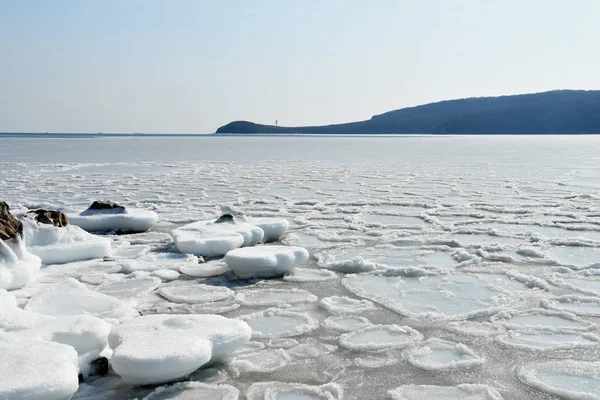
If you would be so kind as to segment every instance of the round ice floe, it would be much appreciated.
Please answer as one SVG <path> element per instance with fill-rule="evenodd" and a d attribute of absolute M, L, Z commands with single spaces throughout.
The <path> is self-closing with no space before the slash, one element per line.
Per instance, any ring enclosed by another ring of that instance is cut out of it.
<path fill-rule="evenodd" d="M 340 338 L 339 342 L 342 347 L 353 350 L 375 351 L 385 349 L 401 348 L 406 347 L 422 340 L 424 335 L 413 329 L 407 326 L 389 325 L 372 325 L 347 333 L 343 334 Z"/>
<path fill-rule="evenodd" d="M 247 222 L 258 227 L 262 229 L 264 233 L 263 241 L 266 243 L 278 240 L 286 231 L 289 227 L 289 222 L 287 219 L 279 218 L 252 218 Z"/>
<path fill-rule="evenodd" d="M 295 268 L 288 275 L 284 276 L 283 280 L 294 282 L 316 282 L 330 280 L 337 278 L 337 274 L 331 270 L 323 269 L 296 268 Z"/>
<path fill-rule="evenodd" d="M 544 329 L 550 331 L 579 330 L 582 331 L 589 330 L 595 327 L 595 325 L 575 316 L 574 314 L 566 312 L 560 312 L 548 310 L 539 309 L 522 312 L 504 311 L 492 316 L 491 321 L 495 323 L 499 323 L 508 328 L 515 329 L 529 328 L 532 329 Z"/>
<path fill-rule="evenodd" d="M 97 258 L 101 258 L 110 254 L 111 242 L 109 239 L 90 234 L 77 226 L 69 225 L 62 227 L 57 227 L 47 224 L 40 224 L 29 218 L 22 218 L 23 226 L 23 233 L 28 251 L 36 255 L 42 259 L 42 263 L 47 264 L 60 264 Z"/>
<path fill-rule="evenodd" d="M 69 221 L 72 225 L 76 225 L 89 232 L 144 232 L 150 229 L 158 220 L 158 216 L 155 212 L 134 208 L 126 208 L 124 209 L 92 210 L 88 209 L 78 214 L 69 214 Z"/>
<path fill-rule="evenodd" d="M 490 322 L 470 321 L 462 321 L 458 322 L 452 322 L 447 325 L 446 329 L 461 335 L 480 336 L 487 337 L 505 333 L 507 329 L 504 326 Z"/>
<path fill-rule="evenodd" d="M 329 329 L 335 330 L 341 332 L 348 332 L 360 329 L 366 327 L 372 323 L 366 318 L 359 316 L 345 315 L 340 316 L 333 316 L 328 318 L 323 321 L 323 326 Z"/>
<path fill-rule="evenodd" d="M 478 384 L 461 384 L 456 386 L 409 385 L 401 386 L 388 392 L 391 400 L 419 400 L 423 399 L 432 400 L 460 399 L 469 400 L 502 400 L 500 393 L 495 389 L 486 385 Z"/>
<path fill-rule="evenodd" d="M 517 376 L 522 382 L 543 392 L 566 399 L 571 399 L 600 400 L 600 362 L 589 362 L 574 360 L 560 360 L 535 364 L 531 364 L 522 366 L 517 369 Z"/>
<path fill-rule="evenodd" d="M 176 400 L 238 400 L 240 394 L 239 390 L 232 386 L 228 385 L 208 384 L 197 382 L 180 382 L 173 385 L 165 386 L 156 388 L 153 392 L 146 396 L 143 400 L 167 400 L 171 399 Z"/>
<path fill-rule="evenodd" d="M 152 271 L 152 276 L 154 276 L 160 279 L 164 282 L 166 282 L 175 280 L 179 279 L 180 275 L 180 273 L 176 271 L 168 269 L 160 269 Z"/>
<path fill-rule="evenodd" d="M 187 303 L 189 304 L 213 302 L 235 297 L 235 292 L 226 287 L 220 286 L 215 286 L 203 284 L 194 284 L 187 286 L 178 286 L 164 287 L 158 290 L 157 293 L 168 300 L 177 303 Z"/>
<path fill-rule="evenodd" d="M 267 288 L 264 289 L 240 291 L 236 296 L 236 300 L 243 305 L 252 306 L 279 306 L 283 304 L 289 304 L 308 303 L 317 301 L 318 297 L 305 290 L 295 288 L 281 289 L 275 289 Z"/>
<path fill-rule="evenodd" d="M 568 295 L 549 299 L 543 299 L 541 302 L 541 306 L 547 309 L 570 312 L 576 315 L 583 316 L 593 316 L 595 317 L 600 316 L 600 298 L 592 297 L 587 297 L 572 295 Z"/>
<path fill-rule="evenodd" d="M 71 278 L 68 278 L 63 281 L 48 287 L 38 293 L 31 298 L 25 307 L 26 310 L 42 314 L 54 316 L 59 316 L 85 314 L 90 314 L 103 319 L 115 319 L 120 320 L 139 316 L 138 312 L 115 297 L 103 294 L 87 289 L 86 286 Z"/>
<path fill-rule="evenodd" d="M 229 361 L 228 364 L 236 376 L 244 372 L 272 372 L 283 367 L 289 363 L 290 357 L 284 349 L 267 349 L 255 352 L 242 354 L 237 356 Z"/>
<path fill-rule="evenodd" d="M 430 276 L 417 278 L 395 277 L 363 274 L 347 275 L 341 283 L 350 291 L 356 295 L 381 304 L 402 315 L 420 319 L 460 320 L 472 317 L 489 315 L 499 310 L 496 301 L 498 296 L 504 294 L 501 290 L 490 286 L 476 276 L 467 274 L 456 274 L 440 276 Z"/>
<path fill-rule="evenodd" d="M 294 383 L 272 382 L 261 382 L 259 383 L 254 383 L 249 389 L 246 394 L 248 400 L 277 400 L 281 399 L 316 400 L 341 400 L 343 397 L 343 389 L 338 385 L 334 383 L 330 383 L 319 386 L 312 386 L 304 384 Z"/>
<path fill-rule="evenodd" d="M 2 354 L 2 362 L 0 362 L 0 399 L 24 399 L 56 400 L 69 399 L 78 390 L 78 357 L 76 351 L 70 346 L 62 344 L 33 339 L 18 337 L 0 332 L 0 354 Z"/>
<path fill-rule="evenodd" d="M 224 260 L 229 267 L 238 277 L 243 279 L 256 278 L 267 278 L 281 276 L 286 273 L 299 264 L 307 260 L 310 255 L 306 249 L 298 247 L 278 246 L 260 246 L 256 247 L 236 249 L 231 251 L 226 254 Z"/>
<path fill-rule="evenodd" d="M 171 253 L 163 252 L 151 252 L 136 258 L 133 263 L 123 266 L 122 273 L 129 273 L 137 271 L 155 271 L 161 269 L 165 269 L 179 271 L 184 268 L 194 267 L 198 265 L 198 257 L 190 254 Z"/>
<path fill-rule="evenodd" d="M 223 255 L 229 251 L 244 246 L 253 246 L 263 239 L 264 233 L 262 229 L 254 225 L 247 223 L 232 221 L 230 222 L 201 221 L 186 225 L 172 231 L 173 238 L 177 247 L 180 252 L 212 257 Z"/>
<path fill-rule="evenodd" d="M 159 314 L 136 318 L 114 327 L 109 336 L 109 343 L 114 352 L 111 359 L 112 368 L 127 382 L 137 384 L 151 384 L 167 382 L 189 374 L 208 362 L 227 355 L 249 340 L 251 333 L 250 327 L 242 321 L 229 319 L 216 315 L 163 315 Z"/>
<path fill-rule="evenodd" d="M 344 296 L 334 296 L 323 298 L 320 302 L 320 304 L 324 309 L 333 314 L 345 314 L 358 313 L 375 310 L 376 308 L 373 303 L 367 300 L 360 300 L 354 299 Z"/>
<path fill-rule="evenodd" d="M 37 256 L 30 253 L 26 250 L 24 243 L 19 237 L 4 241 L 0 239 L 0 289 L 6 289 L 8 290 L 17 289 L 25 285 L 41 267 L 41 259 Z"/>
<path fill-rule="evenodd" d="M 121 299 L 127 299 L 139 296 L 147 293 L 157 288 L 161 281 L 159 278 L 148 276 L 144 277 L 129 277 L 117 282 L 111 282 L 99 285 L 94 290 L 101 293 Z"/>
<path fill-rule="evenodd" d="M 473 351 L 463 344 L 450 342 L 436 338 L 432 338 L 412 348 L 405 350 L 404 356 L 410 364 L 420 369 L 432 371 L 451 370 L 463 368 L 469 368 L 482 365 L 486 360 L 476 355 Z"/>
<path fill-rule="evenodd" d="M 196 277 L 208 277 L 221 275 L 230 271 L 229 267 L 221 260 L 215 260 L 207 262 L 193 265 L 183 265 L 179 267 L 180 272 L 186 275 Z"/>
<path fill-rule="evenodd" d="M 293 347 L 299 344 L 299 343 L 296 339 L 290 338 L 272 338 L 267 341 L 267 346 L 273 348 L 284 348 L 284 349 L 288 348 Z"/>
<path fill-rule="evenodd" d="M 533 330 L 529 332 L 509 331 L 506 334 L 498 336 L 496 340 L 503 345 L 521 350 L 527 350 L 537 352 L 596 347 L 600 345 L 600 337 L 589 333 L 563 333 L 540 331 Z"/>
<path fill-rule="evenodd" d="M 253 337 L 262 338 L 285 337 L 292 337 L 301 335 L 313 331 L 319 327 L 319 322 L 309 315 L 297 312 L 278 310 L 267 310 L 239 317 L 248 323 L 252 329 L 252 333 Z"/>
<path fill-rule="evenodd" d="M 288 348 L 288 353 L 293 357 L 297 359 L 308 359 L 306 358 L 314 359 L 323 355 L 328 354 L 336 350 L 337 350 L 337 346 L 321 343 L 320 343 L 313 339 L 309 339 L 304 343 L 299 344 L 289 349 Z"/>

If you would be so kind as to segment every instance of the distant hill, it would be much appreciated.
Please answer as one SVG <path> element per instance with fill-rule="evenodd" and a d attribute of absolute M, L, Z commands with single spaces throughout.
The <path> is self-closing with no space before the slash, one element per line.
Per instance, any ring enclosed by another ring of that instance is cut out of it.
<path fill-rule="evenodd" d="M 217 134 L 238 133 L 339 134 L 563 134 L 600 133 L 600 91 L 559 90 L 541 93 L 493 97 L 470 98 L 444 101 L 401 109 L 374 116 L 370 119 L 365 121 L 322 126 L 290 127 L 257 124 L 246 121 L 234 121 L 217 129 Z"/>

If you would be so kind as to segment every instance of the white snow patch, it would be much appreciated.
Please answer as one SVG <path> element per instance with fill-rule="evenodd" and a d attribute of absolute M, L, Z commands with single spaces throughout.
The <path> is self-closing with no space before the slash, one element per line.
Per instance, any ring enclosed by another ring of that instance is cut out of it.
<path fill-rule="evenodd" d="M 41 259 L 37 256 L 32 254 L 26 250 L 24 242 L 19 236 L 5 241 L 0 240 L 0 289 L 6 289 L 8 290 L 17 289 L 25 285 L 41 267 Z"/>

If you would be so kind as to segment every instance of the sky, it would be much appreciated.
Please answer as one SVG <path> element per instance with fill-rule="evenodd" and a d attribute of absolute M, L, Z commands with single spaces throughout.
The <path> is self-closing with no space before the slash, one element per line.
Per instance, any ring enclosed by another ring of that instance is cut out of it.
<path fill-rule="evenodd" d="M 234 119 L 289 126 L 330 124 L 362 120 L 387 111 L 446 99 L 537 92 L 556 89 L 600 89 L 599 0 L 165 0 L 0 0 L 0 132 L 209 133 Z"/>

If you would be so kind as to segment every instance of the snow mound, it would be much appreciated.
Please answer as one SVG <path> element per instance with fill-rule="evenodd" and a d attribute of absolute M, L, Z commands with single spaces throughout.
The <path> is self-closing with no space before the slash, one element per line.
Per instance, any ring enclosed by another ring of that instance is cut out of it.
<path fill-rule="evenodd" d="M 232 386 L 228 385 L 207 384 L 198 382 L 181 382 L 173 385 L 160 387 L 156 388 L 153 392 L 142 399 L 145 400 L 167 400 L 171 399 L 178 400 L 238 400 L 240 395 L 239 390 Z"/>
<path fill-rule="evenodd" d="M 343 314 L 358 313 L 375 310 L 376 308 L 372 302 L 367 300 L 360 300 L 354 299 L 344 296 L 334 296 L 323 298 L 320 302 L 320 304 L 324 309 L 333 314 Z"/>
<path fill-rule="evenodd" d="M 24 228 L 23 232 L 28 251 L 40 257 L 43 264 L 62 264 L 76 261 L 80 261 L 104 257 L 110 253 L 111 243 L 109 239 L 94 235 L 89 233 L 77 226 L 73 225 L 69 225 L 62 227 L 58 227 L 48 224 L 40 224 L 29 218 L 21 218 Z"/>
<path fill-rule="evenodd" d="M 2 354 L 2 362 L 0 362 L 0 398 L 15 400 L 19 399 L 36 400 L 69 399 L 78 390 L 78 368 L 77 363 L 78 359 L 76 351 L 70 346 L 62 344 L 21 337 L 0 333 L 0 354 Z"/>
<path fill-rule="evenodd" d="M 283 236 L 289 227 L 289 222 L 287 219 L 279 218 L 251 218 L 247 222 L 258 227 L 262 229 L 264 233 L 263 241 L 266 243 L 272 242 L 278 240 L 282 236 Z"/>
<path fill-rule="evenodd" d="M 330 383 L 319 386 L 314 386 L 297 383 L 271 382 L 262 382 L 252 384 L 246 394 L 247 400 L 277 400 L 281 399 L 316 400 L 343 400 L 343 390 L 341 386 L 334 383 Z"/>
<path fill-rule="evenodd" d="M 25 285 L 41 267 L 41 259 L 37 256 L 32 254 L 26 250 L 24 242 L 19 236 L 5 241 L 0 239 L 0 289 L 6 289 L 8 290 L 17 289 Z"/>
<path fill-rule="evenodd" d="M 313 331 L 319 327 L 319 322 L 308 314 L 296 312 L 273 309 L 254 313 L 239 317 L 248 323 L 253 330 L 252 337 L 261 338 L 292 337 L 301 335 Z"/>
<path fill-rule="evenodd" d="M 139 316 L 138 312 L 117 298 L 90 290 L 86 286 L 72 278 L 68 278 L 63 281 L 48 287 L 33 296 L 25 306 L 25 310 L 52 316 L 60 316 L 84 314 L 89 314 L 105 320 L 122 320 Z"/>
<path fill-rule="evenodd" d="M 135 318 L 113 328 L 109 336 L 109 343 L 114 352 L 111 359 L 112 367 L 126 382 L 136 384 L 154 384 L 168 382 L 182 377 L 194 371 L 210 361 L 218 359 L 240 347 L 249 340 L 252 332 L 249 326 L 244 321 L 228 319 L 218 315 L 168 315 L 158 314 Z"/>
<path fill-rule="evenodd" d="M 284 276 L 284 280 L 292 282 L 317 282 L 331 280 L 337 278 L 337 274 L 331 270 L 323 269 L 298 268 L 294 268 L 288 275 Z"/>
<path fill-rule="evenodd" d="M 201 221 L 185 225 L 172 231 L 172 235 L 178 250 L 183 253 L 187 253 L 209 257 L 221 256 L 225 254 L 229 251 L 244 246 L 253 246 L 263 240 L 264 232 L 261 228 L 251 224 L 243 222 L 238 222 L 233 219 L 222 221 L 223 217 L 215 221 Z"/>
<path fill-rule="evenodd" d="M 438 371 L 453 370 L 463 368 L 469 368 L 483 365 L 485 360 L 476 355 L 473 351 L 463 344 L 450 342 L 436 338 L 432 338 L 415 347 L 405 350 L 404 355 L 408 362 L 414 366 L 421 369 L 431 371 Z"/>
<path fill-rule="evenodd" d="M 521 366 L 517 370 L 517 377 L 524 383 L 543 392 L 566 399 L 587 400 L 600 400 L 600 362 L 587 362 L 575 360 L 559 360 Z"/>
<path fill-rule="evenodd" d="M 318 298 L 316 296 L 305 290 L 295 288 L 283 289 L 274 289 L 269 288 L 263 289 L 240 291 L 236 296 L 236 301 L 243 305 L 250 306 L 279 306 L 283 304 L 289 305 L 294 304 L 315 302 Z"/>
<path fill-rule="evenodd" d="M 456 386 L 409 385 L 401 386 L 388 392 L 389 395 L 392 400 L 418 400 L 422 399 L 433 400 L 446 400 L 453 399 L 476 400 L 502 400 L 502 397 L 497 390 L 489 386 L 480 384 L 461 384 Z"/>
<path fill-rule="evenodd" d="M 389 325 L 372 325 L 341 335 L 339 342 L 341 346 L 350 350 L 365 351 L 375 351 L 385 349 L 403 348 L 416 343 L 423 339 L 423 335 L 414 329 L 407 326 Z"/>
<path fill-rule="evenodd" d="M 78 214 L 72 214 L 68 215 L 70 224 L 78 226 L 89 232 L 122 232 L 126 233 L 135 232 L 144 232 L 149 230 L 158 220 L 158 216 L 155 212 L 151 211 L 134 208 L 125 208 L 124 210 L 120 209 L 92 210 L 88 209 Z"/>
<path fill-rule="evenodd" d="M 262 246 L 232 250 L 225 255 L 224 261 L 235 274 L 241 279 L 260 278 L 268 278 L 281 276 L 288 272 L 302 262 L 308 260 L 309 254 L 306 249 L 299 247 L 273 245 L 275 246 Z"/>
<path fill-rule="evenodd" d="M 185 303 L 192 304 L 213 302 L 232 298 L 235 296 L 235 292 L 226 287 L 220 286 L 215 286 L 203 284 L 197 284 L 192 286 L 180 286 L 164 287 L 158 290 L 157 293 L 168 300 L 175 303 Z"/>
<path fill-rule="evenodd" d="M 341 332 L 350 332 L 371 325 L 371 322 L 366 318 L 359 316 L 345 316 L 333 316 L 328 318 L 323 321 L 323 326 L 329 329 Z"/>

